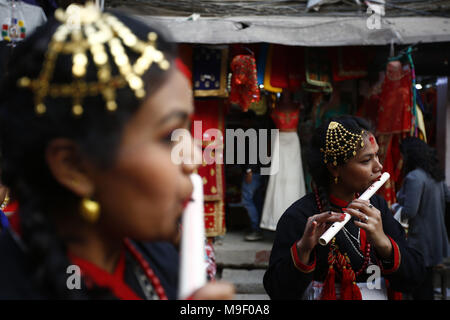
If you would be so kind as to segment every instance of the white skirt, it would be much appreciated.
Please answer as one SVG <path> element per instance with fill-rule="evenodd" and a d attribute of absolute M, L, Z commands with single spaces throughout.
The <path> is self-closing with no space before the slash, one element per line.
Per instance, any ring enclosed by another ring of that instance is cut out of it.
<path fill-rule="evenodd" d="M 304 196 L 306 192 L 301 155 L 300 142 L 297 132 L 278 132 L 278 138 L 272 140 L 272 156 L 271 171 L 265 197 L 263 211 L 260 224 L 261 228 L 275 231 L 279 218 L 292 203 Z"/>

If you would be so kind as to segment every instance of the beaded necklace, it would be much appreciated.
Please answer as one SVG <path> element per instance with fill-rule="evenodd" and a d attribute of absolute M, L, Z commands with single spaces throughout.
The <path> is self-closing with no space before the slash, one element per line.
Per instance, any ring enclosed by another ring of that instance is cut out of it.
<path fill-rule="evenodd" d="M 346 253 L 342 254 L 339 250 L 338 246 L 335 242 L 335 238 L 333 238 L 330 245 L 330 250 L 328 258 L 328 262 L 331 269 L 335 265 L 341 270 L 346 268 L 353 271 L 351 265 L 350 260 Z M 371 247 L 370 243 L 366 243 L 365 249 L 363 257 L 364 261 L 362 267 L 356 272 L 354 272 L 355 278 L 354 280 L 366 269 L 370 262 L 370 255 Z M 318 194 L 317 188 L 314 188 L 315 198 L 316 202 L 319 212 L 323 212 L 323 208 Z M 350 243 L 353 245 L 349 238 Z"/>
<path fill-rule="evenodd" d="M 148 263 L 143 257 L 141 253 L 136 249 L 129 239 L 125 239 L 124 242 L 127 248 L 138 262 L 142 268 L 145 274 L 150 281 L 154 289 L 160 300 L 168 300 L 167 295 L 166 297 L 165 291 L 160 282 L 160 281 L 153 271 Z"/>

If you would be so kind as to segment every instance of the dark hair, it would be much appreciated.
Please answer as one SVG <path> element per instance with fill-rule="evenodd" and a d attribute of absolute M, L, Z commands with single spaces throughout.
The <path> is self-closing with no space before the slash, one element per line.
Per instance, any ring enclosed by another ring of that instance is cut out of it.
<path fill-rule="evenodd" d="M 443 171 L 440 166 L 436 150 L 423 141 L 418 138 L 414 137 L 409 137 L 404 139 L 401 143 L 400 149 L 403 157 L 405 174 L 406 174 L 415 169 L 420 168 L 431 175 L 436 181 L 440 181 L 444 180 L 444 175 Z"/>
<path fill-rule="evenodd" d="M 100 96 L 85 98 L 82 103 L 84 111 L 81 117 L 77 118 L 71 114 L 72 98 L 45 98 L 46 113 L 40 116 L 36 116 L 32 90 L 16 86 L 19 78 L 26 77 L 34 79 L 39 76 L 50 40 L 60 23 L 52 18 L 30 37 L 18 46 L 10 61 L 10 71 L 0 88 L 0 116 L 2 168 L 2 182 L 9 187 L 19 203 L 19 210 L 23 240 L 28 248 L 27 253 L 38 284 L 50 297 L 61 298 L 86 298 L 86 293 L 79 290 L 66 290 L 66 269 L 70 262 L 66 256 L 64 243 L 56 234 L 55 226 L 48 212 L 56 211 L 61 218 L 69 214 L 60 208 L 77 205 L 81 199 L 54 180 L 45 160 L 45 151 L 49 142 L 56 138 L 67 138 L 76 142 L 79 147 L 81 154 L 99 166 L 105 168 L 113 164 L 123 127 L 132 115 L 139 109 L 141 102 L 128 87 L 116 90 L 117 111 L 113 112 L 106 111 L 104 99 Z M 173 62 L 175 55 L 175 45 L 157 28 L 151 27 L 117 12 L 111 13 L 120 20 L 140 39 L 147 39 L 147 34 L 152 31 L 158 33 L 157 48 L 162 51 L 169 62 Z M 66 83 L 72 81 L 72 69 L 71 56 L 61 54 L 56 61 L 52 83 L 57 82 Z M 170 71 L 164 71 L 153 65 L 142 77 L 146 87 L 147 96 L 156 90 L 165 80 Z M 88 54 L 88 69 L 85 77 L 86 81 L 97 81 L 97 72 L 92 56 Z M 134 63 L 139 56 L 125 46 L 130 63 Z M 111 74 L 118 74 L 117 68 L 111 63 Z M 106 53 L 112 58 L 109 48 L 105 46 Z"/>
<path fill-rule="evenodd" d="M 317 128 L 315 130 L 307 150 L 306 160 L 309 172 L 310 172 L 312 177 L 313 189 L 319 197 L 324 210 L 328 210 L 330 209 L 328 201 L 329 185 L 332 180 L 332 177 L 324 161 L 324 154 L 321 149 L 325 150 L 326 137 L 328 126 L 333 121 L 340 123 L 345 129 L 354 134 L 360 134 L 362 129 L 367 132 L 372 132 L 369 122 L 359 117 L 348 115 L 341 115 L 343 116 L 334 117 L 324 122 Z M 343 164 L 347 161 L 345 160 L 353 157 L 352 152 L 354 151 L 349 149 L 347 154 L 338 156 L 336 160 L 338 166 Z"/>

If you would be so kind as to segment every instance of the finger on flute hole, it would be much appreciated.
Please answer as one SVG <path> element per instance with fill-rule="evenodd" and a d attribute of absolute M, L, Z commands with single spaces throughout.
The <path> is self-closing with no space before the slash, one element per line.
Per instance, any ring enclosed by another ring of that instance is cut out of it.
<path fill-rule="evenodd" d="M 358 217 L 361 213 L 360 211 L 356 209 L 350 208 L 346 207 L 348 208 L 342 208 L 342 209 L 345 213 L 349 214 L 354 217 L 358 218 Z"/>

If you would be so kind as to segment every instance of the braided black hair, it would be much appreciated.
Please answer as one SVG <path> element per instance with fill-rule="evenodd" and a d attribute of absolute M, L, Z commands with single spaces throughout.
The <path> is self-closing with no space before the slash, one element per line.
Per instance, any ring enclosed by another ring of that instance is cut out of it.
<path fill-rule="evenodd" d="M 444 180 L 445 176 L 441 167 L 440 166 L 436 150 L 423 141 L 418 138 L 414 137 L 409 137 L 404 139 L 401 143 L 400 149 L 403 157 L 404 163 L 404 170 L 405 174 L 417 168 L 421 168 L 432 176 L 434 180 L 439 181 L 437 182 Z"/>
<path fill-rule="evenodd" d="M 360 134 L 362 129 L 366 132 L 370 132 L 371 128 L 368 122 L 362 118 L 349 115 L 343 115 L 338 117 L 334 117 L 324 122 L 317 128 L 316 128 L 307 150 L 306 160 L 309 171 L 311 173 L 313 185 L 313 189 L 320 200 L 323 210 L 326 211 L 330 210 L 330 205 L 328 200 L 330 183 L 333 177 L 331 175 L 324 161 L 324 155 L 321 149 L 325 151 L 326 138 L 327 130 L 330 122 L 335 121 L 341 124 L 348 131 L 355 134 Z M 350 154 L 344 154 L 338 156 L 336 160 L 338 166 L 343 164 L 347 161 L 344 159 L 349 159 L 353 156 Z M 350 153 L 354 150 L 349 150 Z"/>
<path fill-rule="evenodd" d="M 83 100 L 84 114 L 78 119 L 71 114 L 72 102 L 71 98 L 46 98 L 45 103 L 47 109 L 45 115 L 37 116 L 34 110 L 34 98 L 30 89 L 17 87 L 18 78 L 27 77 L 33 80 L 39 76 L 50 40 L 60 23 L 51 18 L 46 25 L 41 27 L 30 37 L 18 46 L 11 58 L 9 73 L 0 86 L 0 148 L 2 157 L 1 166 L 2 182 L 9 187 L 19 203 L 22 238 L 27 248 L 27 254 L 37 285 L 46 296 L 54 298 L 71 299 L 99 297 L 98 291 L 76 290 L 68 290 L 66 285 L 69 260 L 66 255 L 66 247 L 64 241 L 57 234 L 53 214 L 57 214 L 60 219 L 72 214 L 68 208 L 75 208 L 81 199 L 57 182 L 52 175 L 45 160 L 45 151 L 50 141 L 56 138 L 67 138 L 77 143 L 82 154 L 88 159 L 99 166 L 106 168 L 113 164 L 123 128 L 127 121 L 138 109 L 141 103 L 128 87 L 116 90 L 117 111 L 111 113 L 106 110 L 102 97 L 90 97 Z M 158 34 L 157 46 L 169 62 L 173 62 L 175 55 L 175 47 L 168 37 L 157 28 L 149 26 L 116 12 L 112 14 L 121 20 L 139 39 L 146 39 L 149 32 L 153 31 Z M 60 55 L 55 64 L 53 82 L 67 83 L 72 81 L 72 70 L 71 57 Z M 164 83 L 169 71 L 164 72 L 157 67 L 151 67 L 143 76 L 148 96 Z M 97 81 L 97 72 L 91 55 L 87 54 L 89 61 L 85 80 L 90 81 Z M 138 57 L 136 53 L 126 48 L 130 63 L 134 63 Z M 117 68 L 113 64 L 111 74 L 118 74 Z M 105 48 L 111 60 L 109 48 Z"/>

